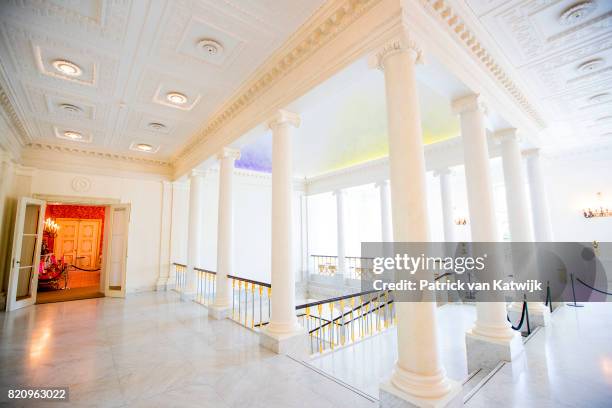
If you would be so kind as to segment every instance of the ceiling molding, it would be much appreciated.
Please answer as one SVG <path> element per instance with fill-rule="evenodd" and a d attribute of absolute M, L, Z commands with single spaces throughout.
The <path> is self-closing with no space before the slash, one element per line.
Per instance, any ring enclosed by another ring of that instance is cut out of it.
<path fill-rule="evenodd" d="M 239 90 L 207 123 L 180 152 L 175 158 L 175 162 L 184 158 L 200 144 L 206 141 L 213 134 L 264 93 L 281 78 L 296 68 L 305 60 L 349 26 L 381 0 L 345 0 L 338 6 L 329 10 L 323 10 L 328 13 L 313 20 L 319 24 L 304 24 L 288 41 L 285 46 L 276 52 Z"/>
<path fill-rule="evenodd" d="M 8 94 L 0 83 L 0 104 L 2 107 L 2 109 L 11 124 L 18 134 L 20 138 L 20 142 L 23 146 L 28 139 L 28 136 L 24 126 L 20 119 L 11 102 Z"/>
<path fill-rule="evenodd" d="M 535 108 L 530 102 L 510 76 L 493 57 L 477 37 L 474 31 L 449 3 L 443 0 L 420 0 L 426 10 L 444 24 L 449 32 L 453 34 L 456 38 L 472 56 L 480 62 L 496 80 L 511 96 L 518 105 L 538 126 L 540 130 L 546 127 L 546 123 Z"/>
<path fill-rule="evenodd" d="M 108 152 L 103 152 L 75 147 L 62 146 L 45 143 L 35 142 L 37 143 L 27 143 L 26 148 L 34 150 L 52 151 L 56 152 L 67 153 L 82 156 L 93 157 L 110 160 L 128 162 L 145 164 L 167 168 L 171 168 L 172 164 L 169 162 L 161 160 L 151 159 L 125 155 Z"/>

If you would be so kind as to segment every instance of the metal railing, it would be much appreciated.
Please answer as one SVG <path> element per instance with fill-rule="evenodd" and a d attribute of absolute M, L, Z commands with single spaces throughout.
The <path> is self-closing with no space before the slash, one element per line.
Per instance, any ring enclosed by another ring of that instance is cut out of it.
<path fill-rule="evenodd" d="M 186 285 L 187 271 L 187 266 L 183 264 L 173 263 L 174 267 L 175 283 L 174 290 L 180 293 L 184 291 Z"/>
<path fill-rule="evenodd" d="M 300 305 L 295 309 L 304 312 L 298 314 L 303 326 L 307 328 L 310 338 L 310 348 L 311 354 L 321 353 L 352 344 L 360 340 L 377 334 L 395 324 L 395 311 L 392 291 L 367 291 Z"/>
<path fill-rule="evenodd" d="M 239 277 L 228 275 L 228 277 L 231 281 L 232 289 L 232 308 L 231 319 L 248 328 L 258 330 L 269 323 L 271 314 L 271 285 L 267 283 Z"/>
<path fill-rule="evenodd" d="M 345 257 L 345 278 L 356 279 L 361 279 L 362 276 L 373 270 L 373 264 L 374 258 L 356 257 L 348 256 L 350 257 Z"/>
<path fill-rule="evenodd" d="M 327 255 L 310 255 L 313 263 L 313 270 L 315 274 L 326 276 L 334 276 L 338 269 L 338 260 L 337 256 Z"/>
<path fill-rule="evenodd" d="M 196 275 L 196 282 L 197 284 L 195 302 L 205 305 L 210 305 L 214 300 L 216 292 L 216 272 L 199 268 L 194 268 Z"/>
<path fill-rule="evenodd" d="M 345 278 L 356 279 L 360 279 L 365 274 L 373 269 L 373 258 L 346 256 L 344 259 L 344 265 L 340 265 L 339 262 L 338 257 L 334 255 L 310 255 L 312 262 L 312 269 L 313 273 L 325 276 L 333 276 L 344 266 L 343 271 L 344 269 Z"/>

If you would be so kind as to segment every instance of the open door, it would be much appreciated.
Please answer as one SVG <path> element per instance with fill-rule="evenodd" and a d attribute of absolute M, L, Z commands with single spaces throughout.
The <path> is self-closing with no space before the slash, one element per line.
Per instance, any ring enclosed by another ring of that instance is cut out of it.
<path fill-rule="evenodd" d="M 130 217 L 130 204 L 115 204 L 108 207 L 109 208 L 106 225 L 110 226 L 105 242 L 106 252 L 105 258 L 104 279 L 105 284 L 104 291 L 105 296 L 112 297 L 125 297 L 126 270 L 127 262 L 128 232 Z"/>
<path fill-rule="evenodd" d="M 45 202 L 40 200 L 22 196 L 18 201 L 13 241 L 7 296 L 7 311 L 13 310 L 34 304 L 36 300 L 38 277 L 45 210 Z"/>

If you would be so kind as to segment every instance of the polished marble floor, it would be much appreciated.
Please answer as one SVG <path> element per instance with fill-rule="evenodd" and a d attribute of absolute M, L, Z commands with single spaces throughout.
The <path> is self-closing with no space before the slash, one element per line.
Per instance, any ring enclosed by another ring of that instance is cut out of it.
<path fill-rule="evenodd" d="M 524 408 L 559 407 L 612 407 L 612 303 L 590 303 L 581 308 L 563 307 L 553 313 L 551 326 L 538 330 L 526 341 L 524 358 L 512 364 L 506 364 L 481 386 L 478 390 L 466 403 L 466 407 L 481 408 L 519 407 Z M 379 382 L 390 375 L 397 356 L 395 330 L 391 329 L 355 345 L 320 357 L 314 357 L 309 364 L 371 396 L 377 396 Z M 438 321 L 442 360 L 449 377 L 462 382 L 468 377 L 463 333 L 472 326 L 475 316 L 475 306 L 449 304 L 439 308 Z M 484 373 L 468 383 L 473 388 L 488 373 Z"/>
<path fill-rule="evenodd" d="M 25 386 L 69 386 L 70 403 L 8 404 L 3 390 L 0 406 L 158 407 L 375 407 L 375 403 L 285 356 L 278 356 L 259 347 L 257 334 L 229 320 L 217 321 L 209 319 L 205 308 L 193 303 L 180 302 L 177 294 L 160 292 L 131 295 L 126 300 L 105 298 L 39 305 L 9 313 L 0 313 L 0 384 L 1 388 Z"/>

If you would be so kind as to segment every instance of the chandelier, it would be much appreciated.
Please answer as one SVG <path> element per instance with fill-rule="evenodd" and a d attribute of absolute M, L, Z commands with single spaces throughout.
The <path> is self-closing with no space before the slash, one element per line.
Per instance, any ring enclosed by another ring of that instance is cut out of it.
<path fill-rule="evenodd" d="M 612 209 L 607 208 L 600 204 L 600 205 L 596 206 L 592 208 L 586 208 L 582 210 L 584 218 L 608 217 L 612 216 Z M 602 193 L 598 191 L 597 195 L 598 201 L 601 202 L 602 200 Z"/>
<path fill-rule="evenodd" d="M 60 228 L 58 224 L 54 222 L 51 218 L 47 218 L 44 224 L 44 232 L 53 237 L 57 236 L 59 229 Z"/>

